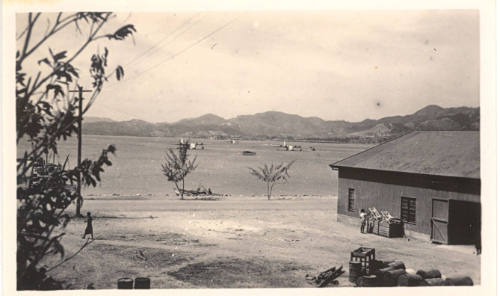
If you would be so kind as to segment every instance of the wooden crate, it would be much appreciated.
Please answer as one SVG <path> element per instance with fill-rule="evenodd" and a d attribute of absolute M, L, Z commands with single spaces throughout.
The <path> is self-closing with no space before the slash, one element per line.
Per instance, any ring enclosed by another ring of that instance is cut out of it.
<path fill-rule="evenodd" d="M 355 273 L 353 277 L 355 283 L 358 276 L 364 275 L 368 275 L 374 272 L 374 266 L 373 266 L 375 259 L 375 248 L 361 247 L 351 252 L 350 263 L 350 274 L 351 270 Z M 355 265 L 359 262 L 359 266 Z"/>
<path fill-rule="evenodd" d="M 402 222 L 390 223 L 386 221 L 381 220 L 374 223 L 373 233 L 382 236 L 390 238 L 397 237 L 402 237 L 404 234 L 404 225 Z"/>

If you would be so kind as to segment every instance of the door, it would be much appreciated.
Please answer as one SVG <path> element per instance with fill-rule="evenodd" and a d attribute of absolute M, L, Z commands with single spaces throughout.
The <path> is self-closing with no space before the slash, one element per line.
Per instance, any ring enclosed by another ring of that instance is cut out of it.
<path fill-rule="evenodd" d="M 449 204 L 448 200 L 436 199 L 432 199 L 432 206 L 431 229 L 431 238 L 432 242 L 444 243 L 447 244 L 448 242 L 448 235 L 449 213 Z"/>
<path fill-rule="evenodd" d="M 462 201 L 450 200 L 449 236 L 449 244 L 478 244 L 480 239 L 481 225 L 481 207 L 480 203 Z"/>

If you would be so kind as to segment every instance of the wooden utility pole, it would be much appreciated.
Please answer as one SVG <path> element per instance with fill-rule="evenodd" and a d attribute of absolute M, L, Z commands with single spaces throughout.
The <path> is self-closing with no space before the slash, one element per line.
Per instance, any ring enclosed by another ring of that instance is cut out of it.
<path fill-rule="evenodd" d="M 78 134 L 77 155 L 77 166 L 79 167 L 81 164 L 82 137 L 82 115 L 83 92 L 92 92 L 92 90 L 85 90 L 78 84 L 78 90 L 73 90 L 69 92 L 78 92 L 78 110 L 79 110 L 77 123 L 78 127 Z M 77 193 L 78 195 L 76 203 L 76 216 L 81 216 L 81 208 L 83 200 L 81 193 L 81 174 L 79 170 L 78 174 L 77 185 Z"/>

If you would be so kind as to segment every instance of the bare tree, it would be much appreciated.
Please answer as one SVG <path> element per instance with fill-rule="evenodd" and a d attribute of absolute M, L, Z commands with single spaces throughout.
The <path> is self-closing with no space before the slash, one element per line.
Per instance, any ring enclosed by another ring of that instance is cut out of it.
<path fill-rule="evenodd" d="M 269 201 L 271 199 L 272 191 L 275 185 L 281 183 L 286 183 L 289 177 L 288 171 L 295 161 L 295 160 L 287 164 L 281 164 L 277 165 L 271 164 L 266 164 L 262 167 L 255 168 L 249 168 L 251 174 L 255 176 L 260 180 L 266 183 L 267 189 L 267 196 Z"/>
<path fill-rule="evenodd" d="M 173 149 L 168 149 L 165 156 L 165 162 L 161 165 L 162 167 L 163 174 L 167 177 L 168 181 L 173 182 L 180 194 L 182 200 L 184 196 L 185 184 L 185 177 L 197 168 L 196 161 L 196 156 L 190 161 L 188 154 L 189 147 L 189 143 L 179 143 L 178 155 Z"/>

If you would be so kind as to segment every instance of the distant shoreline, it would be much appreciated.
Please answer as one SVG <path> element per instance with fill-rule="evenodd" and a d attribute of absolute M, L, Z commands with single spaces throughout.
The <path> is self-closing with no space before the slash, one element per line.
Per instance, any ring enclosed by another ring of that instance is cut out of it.
<path fill-rule="evenodd" d="M 242 138 L 237 141 L 268 142 L 284 143 L 283 141 L 290 143 L 298 142 L 303 143 L 331 144 L 347 145 L 351 144 L 362 145 L 373 145 L 378 143 L 372 142 L 355 142 L 357 141 L 349 142 L 339 142 L 332 140 L 326 140 L 328 139 L 320 140 L 298 139 L 261 139 L 259 138 L 251 139 Z M 163 136 L 149 136 L 145 135 L 143 136 L 129 135 L 93 134 L 89 134 L 84 132 L 82 136 L 89 136 L 102 138 L 106 137 L 133 138 L 163 139 L 172 139 L 189 138 L 192 140 L 208 141 L 221 142 L 226 142 L 231 140 L 230 138 L 226 139 L 214 139 L 201 137 Z"/>
<path fill-rule="evenodd" d="M 151 194 L 141 195 L 125 195 L 117 194 L 113 195 L 107 194 L 101 194 L 99 195 L 92 195 L 84 196 L 84 200 L 103 201 L 109 201 L 128 200 L 132 201 L 157 200 L 181 200 L 179 196 L 166 194 L 166 195 Z M 185 196 L 183 199 L 187 201 L 192 200 L 232 200 L 243 199 L 247 200 L 258 199 L 267 199 L 267 195 L 263 194 L 253 195 L 234 195 L 226 194 L 219 196 L 199 196 L 195 197 L 193 196 Z M 271 200 L 286 200 L 309 199 L 315 199 L 336 198 L 336 195 L 305 194 L 284 194 L 280 195 L 271 196 Z"/>

